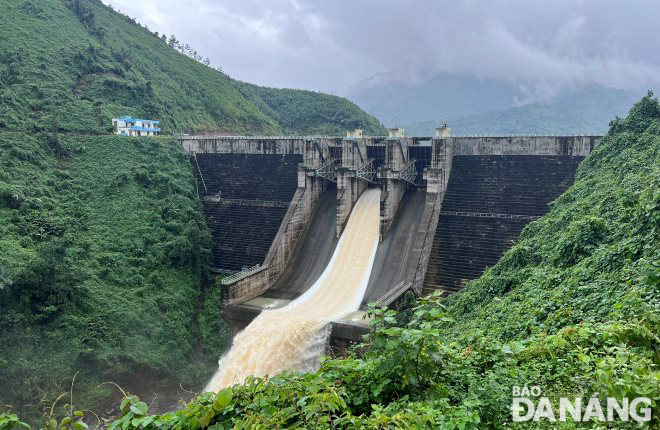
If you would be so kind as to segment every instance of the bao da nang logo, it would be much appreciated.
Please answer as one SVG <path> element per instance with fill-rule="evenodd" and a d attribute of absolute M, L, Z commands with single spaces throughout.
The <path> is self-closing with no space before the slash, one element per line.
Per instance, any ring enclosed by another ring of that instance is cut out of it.
<path fill-rule="evenodd" d="M 647 422 L 651 420 L 651 399 L 644 397 L 640 397 L 632 399 L 624 398 L 620 402 L 614 398 L 608 398 L 603 402 L 595 395 L 588 399 L 578 398 L 560 398 L 558 406 L 553 407 L 548 398 L 542 396 L 541 390 L 539 386 L 526 387 L 514 386 L 511 410 L 513 422 L 547 420 L 551 422 L 561 421 L 589 422 L 593 419 L 604 422 L 612 422 L 618 420 L 626 422 L 628 421 Z"/>

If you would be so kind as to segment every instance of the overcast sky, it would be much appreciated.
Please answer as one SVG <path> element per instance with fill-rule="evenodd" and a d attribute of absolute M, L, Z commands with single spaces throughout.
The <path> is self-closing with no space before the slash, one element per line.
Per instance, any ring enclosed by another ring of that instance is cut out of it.
<path fill-rule="evenodd" d="M 482 77 L 504 78 L 528 84 L 598 83 L 617 88 L 644 89 L 660 82 L 660 26 L 660 0 L 464 0 L 103 0 L 157 32 L 176 35 L 181 41 L 189 44 L 234 78 L 262 85 L 310 89 L 343 94 L 363 80 L 377 76 L 415 81 L 429 71 L 466 73 Z"/>

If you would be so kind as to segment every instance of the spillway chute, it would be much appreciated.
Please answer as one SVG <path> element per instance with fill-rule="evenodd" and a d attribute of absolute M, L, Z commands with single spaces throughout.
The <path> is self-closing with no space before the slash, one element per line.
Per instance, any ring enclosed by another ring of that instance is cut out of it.
<path fill-rule="evenodd" d="M 216 391 L 228 386 L 242 382 L 250 375 L 261 377 L 268 375 L 273 376 L 285 370 L 314 371 L 318 369 L 320 356 L 323 352 L 330 332 L 328 322 L 342 317 L 358 309 L 366 291 L 378 246 L 380 213 L 380 189 L 371 188 L 364 191 L 356 203 L 330 261 L 318 279 L 304 294 L 282 308 L 264 311 L 236 336 L 230 350 L 220 361 L 218 370 L 206 387 L 205 391 Z"/>

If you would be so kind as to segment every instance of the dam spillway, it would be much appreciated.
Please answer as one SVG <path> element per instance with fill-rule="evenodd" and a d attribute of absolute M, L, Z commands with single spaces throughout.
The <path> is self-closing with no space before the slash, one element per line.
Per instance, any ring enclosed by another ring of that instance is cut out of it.
<path fill-rule="evenodd" d="M 419 296 L 438 290 L 450 293 L 460 290 L 468 281 L 479 276 L 516 242 L 524 226 L 547 212 L 548 204 L 571 185 L 579 162 L 599 144 L 600 136 L 418 137 L 219 137 L 184 137 L 179 142 L 188 154 L 209 226 L 213 233 L 213 263 L 216 273 L 234 274 L 222 280 L 222 313 L 236 335 L 264 310 L 285 306 L 303 294 L 313 285 L 328 263 L 355 204 L 364 191 L 376 187 L 380 189 L 379 246 L 375 257 L 374 268 L 361 305 L 362 310 L 372 301 L 384 306 L 396 306 L 397 300 L 408 290 Z M 332 322 L 331 343 L 358 340 L 367 328 L 361 320 L 361 313 Z"/>
<path fill-rule="evenodd" d="M 380 202 L 378 189 L 373 188 L 364 191 L 356 203 L 345 229 L 327 266 L 315 282 L 306 292 L 286 306 L 273 310 L 265 310 L 237 335 L 229 352 L 220 360 L 219 369 L 206 387 L 205 391 L 217 391 L 227 386 L 243 382 L 247 376 L 273 376 L 285 370 L 312 371 L 318 369 L 319 357 L 323 353 L 329 332 L 326 328 L 330 321 L 342 317 L 359 308 L 369 280 L 378 243 Z"/>
<path fill-rule="evenodd" d="M 291 260 L 280 277 L 264 295 L 266 298 L 293 300 L 314 284 L 329 262 L 335 250 L 338 241 L 335 232 L 335 222 L 337 207 L 336 189 L 330 189 L 321 196 L 300 240 L 300 244 Z"/>

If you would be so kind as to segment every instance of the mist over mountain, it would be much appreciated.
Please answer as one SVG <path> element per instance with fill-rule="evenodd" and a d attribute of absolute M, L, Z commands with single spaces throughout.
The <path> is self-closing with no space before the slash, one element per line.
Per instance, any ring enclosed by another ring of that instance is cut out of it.
<path fill-rule="evenodd" d="M 370 77 L 384 73 L 388 77 L 403 70 L 412 76 L 428 73 L 451 73 L 461 76 L 474 76 L 518 83 L 525 81 L 530 88 L 592 83 L 614 88 L 640 90 L 644 95 L 648 85 L 660 83 L 660 52 L 654 46 L 660 3 L 646 0 L 615 1 L 529 0 L 454 1 L 445 0 L 385 1 L 257 0 L 195 0 L 194 6 L 181 13 L 181 0 L 105 0 L 156 31 L 172 33 L 189 43 L 232 76 L 251 83 L 270 87 L 318 90 L 344 95 L 356 84 Z"/>
<path fill-rule="evenodd" d="M 632 103 L 641 97 L 646 90 L 616 89 L 597 84 L 561 85 L 538 82 L 524 82 L 513 83 L 502 79 L 474 77 L 466 74 L 444 73 L 410 73 L 406 75 L 386 74 L 375 75 L 355 86 L 347 97 L 381 120 L 388 127 L 400 126 L 405 128 L 408 135 L 428 135 L 439 125 L 446 123 L 458 134 L 496 134 L 599 133 L 605 132 L 612 117 L 624 115 Z"/>
<path fill-rule="evenodd" d="M 348 97 L 377 117 L 386 125 L 392 127 L 396 125 L 411 124 L 418 121 L 447 119 L 453 117 L 500 110 L 512 107 L 515 103 L 516 85 L 493 79 L 479 79 L 457 74 L 442 73 L 429 76 L 410 75 L 401 79 L 383 74 L 374 76 L 356 85 Z"/>

